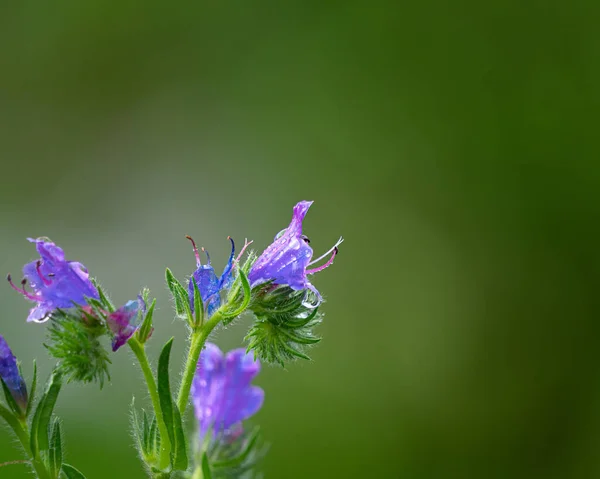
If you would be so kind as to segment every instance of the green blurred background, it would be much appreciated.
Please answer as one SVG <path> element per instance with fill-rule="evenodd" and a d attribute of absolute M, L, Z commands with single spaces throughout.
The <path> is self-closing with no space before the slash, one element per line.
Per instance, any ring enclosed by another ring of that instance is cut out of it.
<path fill-rule="evenodd" d="M 285 370 L 267 366 L 257 381 L 267 392 L 264 408 L 256 417 L 272 447 L 265 464 L 267 478 L 587 478 L 600 476 L 600 385 L 597 313 L 600 258 L 596 223 L 600 215 L 598 116 L 600 95 L 600 3 L 589 1 L 394 2 L 326 1 L 258 1 L 178 2 L 4 0 L 0 5 L 0 272 L 17 272 L 36 255 L 25 237 L 47 235 L 62 246 L 70 258 L 84 262 L 121 304 L 146 285 L 158 296 L 159 309 L 150 353 L 156 358 L 160 342 L 175 334 L 175 363 L 183 361 L 184 327 L 173 319 L 163 275 L 167 265 L 182 279 L 195 267 L 186 233 L 208 248 L 220 269 L 229 251 L 226 236 L 253 238 L 261 249 L 289 222 L 292 206 L 301 199 L 316 200 L 304 225 L 317 255 L 329 248 L 342 233 L 346 239 L 335 265 L 313 280 L 327 299 L 322 343 L 312 351 L 314 362 L 294 363 Z M 90 478 L 143 478 L 129 435 L 127 410 L 132 394 L 144 402 L 143 382 L 129 351 L 115 353 L 111 384 L 106 387 L 72 385 L 64 389 L 58 409 L 67 434 L 68 459 Z M 6 285 L 0 289 L 0 330 L 31 374 L 30 360 L 37 357 L 45 374 L 53 366 L 42 346 L 45 326 L 24 323 L 29 305 Z M 240 345 L 248 320 L 215 335 L 216 342 L 227 349 Z M 21 457 L 7 431 L 0 434 L 0 463 Z M 26 477 L 24 466 L 0 468 L 1 478 Z"/>

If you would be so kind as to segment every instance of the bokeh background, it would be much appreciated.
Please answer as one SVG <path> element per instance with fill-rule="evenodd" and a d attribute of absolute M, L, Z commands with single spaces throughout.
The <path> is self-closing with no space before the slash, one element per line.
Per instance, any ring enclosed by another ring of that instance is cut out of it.
<path fill-rule="evenodd" d="M 252 238 L 261 249 L 289 222 L 292 206 L 301 199 L 315 200 L 304 227 L 318 255 L 343 234 L 346 239 L 335 265 L 314 279 L 327 300 L 322 343 L 311 351 L 314 361 L 264 369 L 257 382 L 268 392 L 264 408 L 256 418 L 272 446 L 265 464 L 266 478 L 588 478 L 600 475 L 600 390 L 598 326 L 600 175 L 598 128 L 600 44 L 598 2 L 431 0 L 419 2 L 309 1 L 138 2 L 97 0 L 53 2 L 19 0 L 0 3 L 0 271 L 17 276 L 22 265 L 36 256 L 25 237 L 46 235 L 64 247 L 70 258 L 84 262 L 120 304 L 148 285 L 159 300 L 151 352 L 155 359 L 161 342 L 175 334 L 175 364 L 183 360 L 185 328 L 173 318 L 163 276 L 167 265 L 182 279 L 194 269 L 194 258 L 184 234 L 194 235 L 222 268 L 228 252 L 227 235 Z M 94 385 L 65 387 L 58 408 L 67 436 L 68 459 L 90 478 L 143 478 L 129 435 L 127 411 L 132 395 L 145 402 L 142 379 L 128 350 L 115 353 L 111 384 L 101 391 Z M 0 328 L 30 376 L 34 356 L 47 374 L 52 365 L 42 345 L 45 326 L 24 323 L 29 305 L 6 285 L 0 289 Z M 238 347 L 248 326 L 247 320 L 215 335 L 214 339 L 225 348 Z M 21 457 L 7 431 L 0 432 L 0 463 Z M 23 465 L 0 468 L 1 478 L 27 477 Z"/>

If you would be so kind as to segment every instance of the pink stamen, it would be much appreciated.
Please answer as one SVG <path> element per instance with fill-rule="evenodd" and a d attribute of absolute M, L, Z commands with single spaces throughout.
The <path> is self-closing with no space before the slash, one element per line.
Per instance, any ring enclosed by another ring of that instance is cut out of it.
<path fill-rule="evenodd" d="M 39 259 L 36 263 L 36 270 L 38 274 L 38 275 L 44 284 L 47 286 L 51 284 L 51 281 L 43 276 L 42 272 L 41 271 L 41 265 L 42 263 Z"/>
<path fill-rule="evenodd" d="M 37 301 L 37 298 L 33 295 L 25 290 L 26 278 L 21 281 L 22 288 L 20 288 L 16 287 L 12 281 L 12 278 L 10 274 L 7 274 L 7 279 L 11 287 L 16 291 L 23 295 L 28 299 L 32 300 L 33 301 Z"/>
<path fill-rule="evenodd" d="M 201 266 L 200 256 L 195 242 L 191 236 L 187 235 L 185 237 L 189 240 L 190 240 L 193 246 L 193 250 L 196 258 L 198 268 L 200 266 Z"/>
<path fill-rule="evenodd" d="M 330 259 L 323 265 L 317 268 L 306 270 L 306 274 L 314 274 L 323 270 L 330 266 L 333 263 L 334 259 L 338 252 L 338 248 L 334 247 L 333 253 Z"/>
<path fill-rule="evenodd" d="M 210 257 L 208 253 L 203 246 L 201 249 L 206 255 L 207 257 L 207 263 L 210 267 L 211 263 Z"/>
<path fill-rule="evenodd" d="M 235 259 L 235 263 L 237 264 L 241 258 L 243 254 L 248 247 L 249 245 L 253 243 L 253 240 L 249 242 L 248 241 L 246 237 L 245 239 L 245 243 L 237 258 Z"/>
<path fill-rule="evenodd" d="M 343 237 L 340 237 L 339 239 L 333 247 L 325 253 L 318 258 L 312 261 L 307 265 L 310 266 L 320 261 L 333 251 L 336 250 L 339 245 L 344 241 Z"/>

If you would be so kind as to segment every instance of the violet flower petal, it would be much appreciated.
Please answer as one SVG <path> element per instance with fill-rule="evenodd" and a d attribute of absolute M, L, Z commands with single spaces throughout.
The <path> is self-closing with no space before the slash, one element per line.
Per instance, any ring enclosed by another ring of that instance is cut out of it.
<path fill-rule="evenodd" d="M 124 305 L 112 313 L 109 314 L 106 319 L 107 325 L 114 335 L 112 343 L 113 352 L 116 351 L 128 341 L 141 325 L 141 320 L 139 312 L 145 310 L 145 305 L 142 299 L 138 299 L 129 301 Z"/>
<path fill-rule="evenodd" d="M 239 429 L 240 423 L 257 412 L 263 404 L 264 398 L 264 391 L 260 388 L 251 384 L 252 379 L 257 375 L 260 369 L 260 363 L 254 360 L 251 354 L 246 354 L 242 348 L 230 352 L 225 356 L 215 344 L 207 343 L 206 348 L 202 351 L 192 387 L 192 395 L 196 416 L 199 422 L 200 435 L 204 436 L 208 430 L 212 428 L 213 438 Z"/>
<path fill-rule="evenodd" d="M 7 386 L 16 402 L 24 409 L 26 408 L 28 398 L 27 397 L 27 390 L 25 382 L 21 376 L 18 367 L 16 359 L 7 343 L 1 334 L 0 337 L 0 376 Z"/>
<path fill-rule="evenodd" d="M 282 285 L 288 285 L 295 290 L 306 289 L 309 283 L 306 274 L 306 269 L 313 255 L 312 249 L 302 236 L 302 222 L 313 201 L 301 201 L 293 208 L 293 217 L 290 224 L 261 255 L 252 266 L 248 276 L 252 286 L 271 281 L 275 284 Z"/>
<path fill-rule="evenodd" d="M 30 238 L 28 240 L 35 243 L 40 259 L 27 264 L 23 268 L 23 274 L 33 291 L 33 296 L 27 298 L 38 302 L 37 306 L 31 310 L 27 321 L 43 322 L 47 320 L 52 311 L 58 308 L 68 309 L 76 305 L 85 305 L 87 297 L 99 299 L 98 291 L 89 278 L 88 270 L 80 263 L 66 260 L 62 249 L 46 239 L 35 240 Z"/>

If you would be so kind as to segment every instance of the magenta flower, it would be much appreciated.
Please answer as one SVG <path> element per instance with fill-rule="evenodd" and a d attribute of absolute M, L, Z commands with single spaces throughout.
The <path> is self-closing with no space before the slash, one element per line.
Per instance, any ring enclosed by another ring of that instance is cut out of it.
<path fill-rule="evenodd" d="M 260 364 L 258 360 L 254 360 L 252 354 L 247 354 L 244 349 L 236 349 L 224 355 L 217 345 L 208 342 L 201 354 L 192 387 L 192 398 L 201 438 L 211 429 L 213 437 L 222 436 L 237 436 L 241 431 L 241 423 L 256 413 L 262 406 L 264 399 L 264 390 L 250 383 L 260 370 Z"/>
<path fill-rule="evenodd" d="M 106 322 L 108 327 L 113 334 L 112 348 L 113 352 L 116 351 L 128 341 L 141 325 L 142 321 L 142 314 L 146 309 L 146 305 L 142 298 L 138 296 L 138 299 L 129 301 L 124 305 L 106 317 Z"/>
<path fill-rule="evenodd" d="M 10 391 L 17 404 L 19 404 L 25 411 L 27 404 L 27 391 L 25 382 L 20 374 L 16 359 L 7 343 L 1 334 L 0 337 L 0 376 Z"/>
<path fill-rule="evenodd" d="M 201 263 L 199 252 L 193 239 L 189 236 L 186 237 L 192 242 L 197 264 L 197 267 L 189 281 L 188 288 L 189 300 L 192 313 L 194 312 L 194 287 L 192 278 L 194 278 L 198 287 L 205 308 L 209 317 L 213 314 L 216 309 L 221 305 L 220 291 L 230 287 L 233 279 L 232 275 L 232 271 L 235 248 L 234 240 L 230 237 L 227 238 L 231 241 L 232 250 L 229 259 L 221 276 L 217 276 L 211 263 L 210 257 L 207 251 L 203 247 L 202 250 L 207 256 L 207 264 L 203 265 Z"/>
<path fill-rule="evenodd" d="M 38 303 L 35 307 L 31 309 L 27 321 L 42 322 L 46 321 L 54 310 L 71 308 L 76 305 L 86 305 L 86 298 L 99 299 L 98 291 L 89 278 L 88 270 L 80 263 L 66 260 L 62 249 L 46 238 L 40 238 L 36 240 L 28 238 L 29 241 L 35 243 L 40 259 L 27 264 L 23 268 L 24 278 L 21 282 L 21 289 L 14 285 L 9 274 L 7 278 L 12 288 L 24 295 L 29 300 Z M 33 293 L 29 292 L 24 288 L 28 281 Z"/>
<path fill-rule="evenodd" d="M 294 290 L 310 289 L 317 297 L 319 302 L 323 299 L 317 290 L 308 280 L 307 276 L 323 270 L 332 264 L 338 251 L 338 247 L 343 241 L 343 237 L 327 252 L 312 262 L 313 251 L 309 244 L 309 239 L 302 234 L 302 222 L 313 201 L 301 201 L 293 208 L 293 217 L 289 226 L 277 235 L 274 241 L 261 255 L 252 266 L 248 276 L 252 286 L 271 281 L 276 285 L 287 285 Z M 331 253 L 331 257 L 326 263 L 319 267 L 311 269 L 306 268 L 320 261 Z"/>

